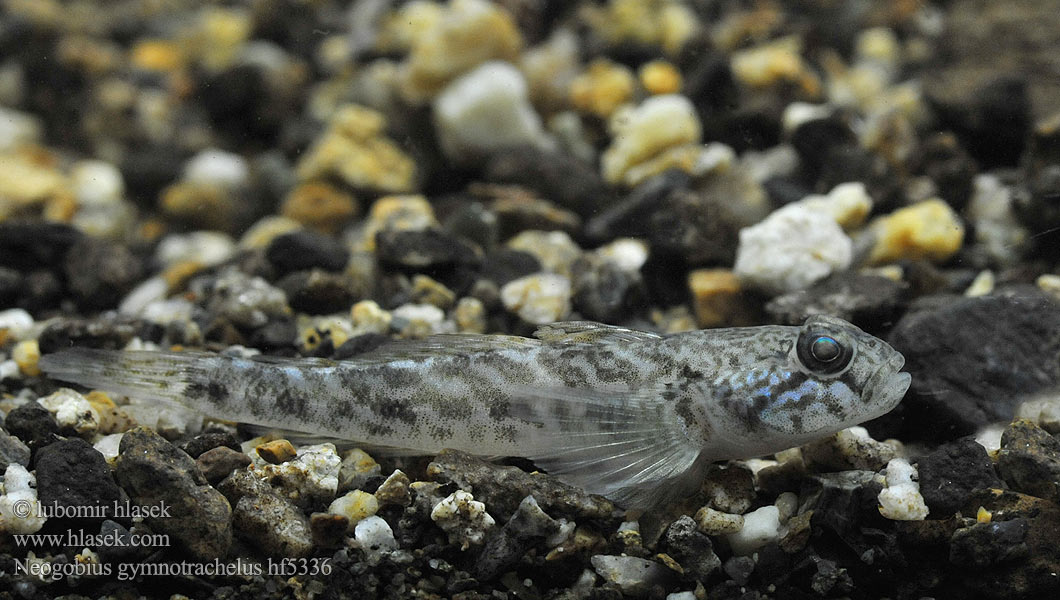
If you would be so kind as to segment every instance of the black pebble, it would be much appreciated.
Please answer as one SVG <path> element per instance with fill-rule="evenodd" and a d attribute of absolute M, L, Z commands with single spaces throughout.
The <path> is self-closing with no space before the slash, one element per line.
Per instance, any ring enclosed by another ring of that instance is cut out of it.
<path fill-rule="evenodd" d="M 53 442 L 57 437 L 59 425 L 49 411 L 36 402 L 30 401 L 10 411 L 5 419 L 4 426 L 7 431 L 17 437 L 31 448 L 40 448 Z"/>
<path fill-rule="evenodd" d="M 316 268 L 335 272 L 344 270 L 349 258 L 349 252 L 345 246 L 333 238 L 311 231 L 300 231 L 277 236 L 266 249 L 266 258 L 273 266 L 280 277 L 291 272 Z"/>
<path fill-rule="evenodd" d="M 1001 483 L 985 448 L 970 438 L 964 438 L 943 445 L 917 461 L 920 491 L 929 508 L 931 518 L 945 518 L 960 510 L 966 500 L 974 490 L 1000 487 Z"/>
<path fill-rule="evenodd" d="M 113 504 L 122 502 L 122 491 L 114 480 L 105 458 L 87 442 L 79 438 L 70 438 L 49 444 L 38 451 L 34 459 L 39 501 L 46 506 L 58 506 L 73 509 L 86 506 L 106 508 L 105 514 L 113 518 Z M 76 519 L 79 520 L 98 521 L 101 519 Z"/>

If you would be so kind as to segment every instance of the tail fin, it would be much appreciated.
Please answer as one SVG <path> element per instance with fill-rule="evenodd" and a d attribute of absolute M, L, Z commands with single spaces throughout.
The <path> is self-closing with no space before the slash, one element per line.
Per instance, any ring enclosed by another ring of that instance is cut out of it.
<path fill-rule="evenodd" d="M 193 352 L 124 351 L 75 348 L 43 356 L 39 362 L 40 368 L 51 378 L 138 399 L 166 401 L 186 406 L 186 391 L 189 385 L 204 378 L 208 363 L 203 360 L 204 354 Z"/>

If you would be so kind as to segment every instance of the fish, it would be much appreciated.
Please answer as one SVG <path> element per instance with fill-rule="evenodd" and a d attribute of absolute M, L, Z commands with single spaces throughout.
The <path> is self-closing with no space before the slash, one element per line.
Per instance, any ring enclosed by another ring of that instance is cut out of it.
<path fill-rule="evenodd" d="M 194 351 L 128 351 L 73 348 L 42 356 L 39 367 L 52 378 L 137 399 L 176 403 L 214 418 L 356 442 L 368 448 L 388 448 L 408 454 L 433 455 L 447 448 L 487 457 L 524 457 L 561 481 L 605 497 L 626 508 L 649 508 L 694 489 L 712 462 L 761 456 L 806 443 L 887 413 L 901 401 L 910 383 L 910 374 L 901 372 L 905 358 L 886 343 L 838 317 L 810 316 L 802 326 L 765 326 L 710 329 L 665 335 L 586 321 L 560 322 L 540 327 L 531 338 L 507 335 L 441 334 L 418 340 L 398 340 L 345 360 L 256 356 L 248 358 Z"/>

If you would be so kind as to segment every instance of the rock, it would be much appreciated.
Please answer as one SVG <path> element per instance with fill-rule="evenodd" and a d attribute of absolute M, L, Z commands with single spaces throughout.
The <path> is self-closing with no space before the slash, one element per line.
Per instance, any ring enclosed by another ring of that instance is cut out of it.
<path fill-rule="evenodd" d="M 702 490 L 707 497 L 709 506 L 722 512 L 734 514 L 743 514 L 749 509 L 755 498 L 753 475 L 750 469 L 741 465 L 733 465 L 725 467 L 715 465 L 709 469 L 703 484 Z"/>
<path fill-rule="evenodd" d="M 730 269 L 698 269 L 688 273 L 688 286 L 692 295 L 693 307 L 699 327 L 706 328 L 750 325 L 753 321 L 753 315 L 751 293 L 744 289 L 739 279 Z"/>
<path fill-rule="evenodd" d="M 197 465 L 205 478 L 211 485 L 215 485 L 235 470 L 245 468 L 253 462 L 246 454 L 225 446 L 218 446 L 201 453 L 196 459 Z"/>
<path fill-rule="evenodd" d="M 312 550 L 313 545 L 309 521 L 301 510 L 275 493 L 263 492 L 255 494 L 245 494 L 235 502 L 235 507 L 232 511 L 232 526 L 238 535 L 252 543 L 264 554 L 270 557 L 300 558 L 309 554 Z"/>
<path fill-rule="evenodd" d="M 1027 93 L 1027 81 L 1019 74 L 999 77 L 989 81 L 971 81 L 978 89 L 969 89 L 968 82 L 941 93 L 938 85 L 928 86 L 928 96 L 938 113 L 942 127 L 956 132 L 968 149 L 969 154 L 986 169 L 1003 166 L 1016 166 L 1023 154 L 1032 126 L 1031 106 Z M 968 93 L 963 97 L 958 97 L 962 93 Z"/>
<path fill-rule="evenodd" d="M 638 270 L 627 270 L 615 263 L 604 259 L 595 254 L 586 254 L 576 259 L 572 267 L 572 296 L 573 308 L 588 320 L 611 323 L 620 321 L 627 316 L 644 296 L 643 279 Z"/>
<path fill-rule="evenodd" d="M 280 209 L 282 215 L 305 226 L 327 234 L 335 233 L 356 216 L 359 211 L 358 205 L 350 194 L 326 182 L 310 181 L 298 185 L 291 190 Z"/>
<path fill-rule="evenodd" d="M 573 235 L 580 231 L 582 220 L 580 216 L 547 200 L 539 198 L 523 188 L 503 186 L 491 186 L 481 184 L 474 189 L 489 193 L 495 198 L 490 204 L 490 209 L 496 216 L 499 239 L 507 239 L 524 230 L 560 231 Z"/>
<path fill-rule="evenodd" d="M 431 520 L 448 533 L 450 544 L 459 545 L 461 551 L 466 551 L 471 545 L 482 545 L 489 530 L 495 525 L 495 521 L 486 510 L 485 504 L 474 499 L 471 493 L 463 490 L 458 490 L 436 504 L 430 514 Z"/>
<path fill-rule="evenodd" d="M 835 272 L 844 270 L 850 265 L 853 257 L 853 244 L 831 216 L 796 203 L 773 212 L 762 222 L 741 230 L 734 271 L 741 281 L 747 285 L 774 295 L 803 289 Z"/>
<path fill-rule="evenodd" d="M 470 491 L 489 506 L 490 511 L 503 521 L 509 519 L 524 498 L 532 495 L 544 511 L 552 515 L 559 515 L 579 519 L 610 519 L 615 508 L 611 503 L 602 497 L 589 495 L 577 488 L 564 484 L 549 476 L 538 473 L 526 473 L 516 467 L 497 465 L 458 451 L 443 449 L 428 466 L 427 474 L 433 481 L 454 483 L 459 489 Z"/>
<path fill-rule="evenodd" d="M 487 329 L 487 313 L 486 308 L 483 302 L 477 298 L 471 297 L 464 297 L 459 300 L 453 311 L 452 317 L 456 324 L 459 332 L 472 333 L 485 333 Z"/>
<path fill-rule="evenodd" d="M 818 92 L 821 84 L 817 77 L 801 57 L 801 40 L 795 36 L 789 36 L 753 47 L 737 51 L 732 54 L 730 63 L 734 79 L 751 89 L 762 89 L 788 83 L 806 95 L 812 96 Z"/>
<path fill-rule="evenodd" d="M 571 309 L 571 282 L 566 276 L 549 273 L 538 273 L 510 281 L 500 289 L 501 300 L 507 310 L 516 314 L 525 321 L 532 324 L 546 324 L 561 320 L 567 316 Z"/>
<path fill-rule="evenodd" d="M 765 545 L 779 539 L 780 531 L 779 511 L 777 507 L 771 505 L 759 508 L 744 516 L 744 524 L 740 531 L 726 536 L 732 551 L 739 555 L 748 555 Z"/>
<path fill-rule="evenodd" d="M 350 527 L 354 526 L 362 520 L 374 516 L 379 509 L 379 503 L 375 496 L 370 493 L 360 490 L 353 490 L 342 496 L 337 498 L 330 503 L 327 512 L 345 517 Z"/>
<path fill-rule="evenodd" d="M 393 269 L 422 270 L 429 268 L 443 268 L 477 263 L 478 259 L 475 250 L 466 243 L 439 230 L 428 229 L 420 231 L 388 230 L 380 231 L 376 236 L 377 258 L 384 267 Z"/>
<path fill-rule="evenodd" d="M 1029 231 L 1018 222 L 1014 195 L 1010 187 L 1004 185 L 997 176 L 989 174 L 976 175 L 973 181 L 973 189 L 966 213 L 973 230 L 976 246 L 991 264 L 1006 266 L 1015 265 L 1025 251 L 1025 246 L 1029 239 Z"/>
<path fill-rule="evenodd" d="M 545 134 L 539 117 L 529 101 L 526 83 L 521 73 L 507 62 L 494 61 L 483 64 L 448 84 L 434 100 L 433 113 L 439 146 L 449 159 L 459 164 L 471 163 L 499 148 L 529 145 L 548 149 L 555 143 Z"/>
<path fill-rule="evenodd" d="M 20 272 L 10 268 L 0 266 L 0 305 L 9 306 L 15 305 L 16 301 L 21 295 L 24 287 L 22 274 Z"/>
<path fill-rule="evenodd" d="M 80 434 L 88 434 L 99 429 L 101 418 L 100 413 L 89 402 L 84 396 L 68 388 L 62 388 L 47 397 L 38 399 L 38 403 L 54 415 L 60 429 Z"/>
<path fill-rule="evenodd" d="M 46 521 L 46 517 L 33 511 L 26 512 L 25 508 L 37 505 L 38 501 L 35 476 L 20 464 L 10 464 L 5 468 L 2 489 L 0 495 L 0 532 L 14 534 L 28 534 L 38 532 Z"/>
<path fill-rule="evenodd" d="M 1003 480 L 1014 490 L 1055 502 L 1060 502 L 1060 441 L 1029 421 L 1021 419 L 1009 425 L 1002 436 L 1001 449 L 998 455 L 998 470 Z"/>
<path fill-rule="evenodd" d="M 381 467 L 369 454 L 358 448 L 353 448 L 343 454 L 338 475 L 338 491 L 344 491 L 358 489 L 364 489 L 369 480 L 379 476 L 381 472 Z"/>
<path fill-rule="evenodd" d="M 724 563 L 723 569 L 728 576 L 739 585 L 743 586 L 747 584 L 756 565 L 754 559 L 748 556 L 733 556 Z"/>
<path fill-rule="evenodd" d="M 279 464 L 270 464 L 256 461 L 249 470 L 276 488 L 280 496 L 301 508 L 322 506 L 334 498 L 338 485 L 338 475 L 341 461 L 332 443 L 300 446 L 294 458 Z"/>
<path fill-rule="evenodd" d="M 969 438 L 963 438 L 943 445 L 917 461 L 920 491 L 934 518 L 941 518 L 955 513 L 962 507 L 969 496 L 976 490 L 1001 487 L 1001 481 L 995 472 L 993 464 L 983 446 Z"/>
<path fill-rule="evenodd" d="M 198 458 L 202 454 L 217 447 L 226 447 L 233 450 L 239 451 L 240 447 L 239 442 L 231 432 L 225 431 L 208 431 L 198 435 L 179 446 L 179 448 L 194 458 Z"/>
<path fill-rule="evenodd" d="M 198 469 L 193 459 L 147 428 L 135 428 L 122 437 L 119 454 L 115 467 L 116 479 L 129 495 L 132 502 L 147 507 L 166 507 L 169 517 L 150 517 L 144 520 L 152 529 L 169 535 L 198 560 L 209 560 L 225 556 L 232 542 L 231 506 L 218 491 L 210 487 Z"/>
<path fill-rule="evenodd" d="M 587 217 L 606 207 L 612 200 L 610 192 L 598 174 L 581 161 L 562 153 L 549 151 L 533 146 L 524 146 L 519 148 L 499 150 L 491 154 L 485 163 L 483 177 L 488 181 L 499 183 L 516 184 L 579 214 L 583 217 Z"/>
<path fill-rule="evenodd" d="M 4 429 L 0 428 L 0 470 L 5 470 L 10 464 L 18 464 L 24 467 L 29 466 L 31 454 L 29 447 L 18 438 L 7 433 Z"/>
<path fill-rule="evenodd" d="M 296 176 L 303 182 L 334 177 L 356 190 L 371 190 L 387 193 L 411 192 L 415 187 L 415 165 L 412 159 L 394 142 L 383 135 L 386 124 L 383 114 L 361 106 L 350 104 L 336 109 L 328 124 L 328 128 L 303 155 L 296 166 Z"/>
<path fill-rule="evenodd" d="M 627 173 L 635 166 L 655 157 L 665 151 L 682 145 L 700 143 L 701 127 L 693 107 L 686 97 L 676 94 L 651 97 L 642 102 L 639 106 L 618 118 L 612 118 L 613 135 L 611 144 L 601 157 L 601 171 L 607 183 L 633 185 L 637 182 L 626 181 Z"/>
<path fill-rule="evenodd" d="M 4 428 L 22 441 L 32 449 L 37 449 L 49 445 L 57 438 L 60 427 L 51 413 L 45 408 L 36 402 L 28 402 L 10 410 L 4 422 Z"/>
<path fill-rule="evenodd" d="M 487 279 L 501 286 L 513 280 L 536 273 L 542 270 L 542 266 L 539 260 L 532 254 L 526 251 L 503 248 L 499 248 L 487 254 L 483 259 L 480 273 L 482 278 Z"/>
<path fill-rule="evenodd" d="M 349 521 L 345 516 L 327 513 L 312 513 L 309 520 L 313 545 L 320 548 L 338 548 L 344 544 L 349 525 Z"/>
<path fill-rule="evenodd" d="M 427 13 L 398 17 L 397 21 L 418 22 L 420 26 L 408 32 L 410 47 L 407 61 L 400 68 L 400 92 L 408 101 L 421 102 L 433 96 L 455 77 L 482 63 L 493 59 L 515 61 L 522 44 L 521 34 L 510 14 L 501 8 L 483 0 L 451 0 L 444 6 Z M 411 6 L 406 10 L 413 12 L 424 10 L 423 6 Z"/>
<path fill-rule="evenodd" d="M 347 311 L 359 297 L 356 282 L 348 275 L 341 273 L 333 273 L 315 268 L 311 270 L 293 272 L 283 278 L 276 284 L 288 300 L 290 307 L 297 311 L 315 315 L 336 313 Z"/>
<path fill-rule="evenodd" d="M 338 272 L 344 269 L 349 259 L 349 251 L 341 244 L 330 237 L 309 231 L 299 231 L 278 236 L 271 241 L 266 250 L 266 257 L 275 268 L 280 276 L 296 271 L 318 268 L 328 271 Z"/>
<path fill-rule="evenodd" d="M 791 134 L 791 144 L 798 154 L 801 164 L 813 174 L 818 174 L 825 166 L 829 158 L 843 148 L 853 146 L 857 143 L 855 134 L 847 123 L 837 116 L 828 116 L 823 118 L 810 119 L 797 125 Z"/>
<path fill-rule="evenodd" d="M 697 525 L 702 532 L 711 535 L 719 535 L 736 533 L 743 528 L 744 520 L 743 515 L 726 513 L 713 509 L 708 506 L 704 506 L 697 511 L 694 518 Z"/>
<path fill-rule="evenodd" d="M 897 454 L 894 446 L 886 443 L 881 443 L 870 437 L 865 428 L 856 426 L 842 430 L 831 436 L 802 446 L 801 450 L 806 467 L 816 471 L 837 471 L 854 469 L 878 471 L 884 468 Z"/>
<path fill-rule="evenodd" d="M 43 505 L 76 512 L 84 506 L 88 522 L 99 522 L 104 518 L 117 518 L 114 508 L 124 502 L 122 491 L 115 482 L 105 458 L 87 442 L 77 437 L 52 443 L 40 449 L 35 456 L 34 469 L 37 479 L 37 495 Z"/>
<path fill-rule="evenodd" d="M 70 248 L 83 241 L 86 237 L 80 231 L 68 225 L 55 223 L 25 223 L 5 222 L 0 224 L 0 265 L 21 272 L 25 272 L 42 268 L 52 270 L 61 266 Z"/>
<path fill-rule="evenodd" d="M 938 199 L 931 199 L 896 211 L 873 221 L 870 226 L 876 241 L 867 260 L 872 264 L 882 264 L 906 260 L 917 260 L 924 259 L 941 263 L 953 256 L 962 246 L 964 239 L 964 228 L 958 215 L 945 203 Z"/>
<path fill-rule="evenodd" d="M 397 331 L 399 335 L 405 338 L 419 338 L 438 333 L 442 333 L 446 328 L 445 313 L 438 307 L 427 304 L 405 304 L 396 308 L 392 312 L 393 317 L 392 326 Z"/>
<path fill-rule="evenodd" d="M 204 291 L 206 309 L 214 314 L 225 318 L 234 324 L 242 327 L 253 328 L 261 327 L 274 318 L 285 317 L 290 313 L 285 293 L 259 277 L 251 277 L 233 268 L 223 270 L 209 289 Z"/>
<path fill-rule="evenodd" d="M 92 319 L 64 319 L 51 323 L 41 332 L 38 341 L 42 354 L 49 354 L 70 347 L 84 347 L 117 350 L 122 349 L 135 337 L 140 335 L 143 323 L 138 321 L 120 318 L 99 317 Z"/>
<path fill-rule="evenodd" d="M 930 513 L 920 492 L 916 469 L 906 459 L 896 458 L 887 463 L 886 474 L 887 487 L 879 493 L 880 512 L 885 518 L 904 521 L 923 520 Z"/>
<path fill-rule="evenodd" d="M 25 376 L 34 377 L 42 375 L 38 364 L 41 354 L 39 347 L 39 343 L 35 340 L 24 340 L 17 343 L 12 350 L 11 358 L 16 364 L 20 372 Z"/>
<path fill-rule="evenodd" d="M 857 470 L 815 475 L 806 480 L 802 495 L 803 501 L 800 509 L 803 513 L 813 511 L 812 524 L 814 529 L 823 528 L 838 535 L 845 540 L 856 539 L 863 524 L 877 524 L 884 523 L 878 509 L 878 496 L 883 487 L 883 479 L 874 472 Z"/>
<path fill-rule="evenodd" d="M 573 262 L 582 254 L 582 250 L 571 238 L 567 233 L 558 231 L 541 231 L 529 230 L 520 233 L 509 240 L 505 245 L 510 249 L 531 254 L 539 261 L 545 271 L 569 276 Z"/>
<path fill-rule="evenodd" d="M 142 263 L 126 247 L 87 237 L 71 246 L 64 261 L 64 272 L 66 276 L 68 288 L 83 305 L 91 309 L 113 308 L 138 280 L 142 271 Z"/>
<path fill-rule="evenodd" d="M 690 517 L 685 515 L 673 522 L 667 529 L 663 536 L 662 541 L 667 553 L 679 562 L 685 573 L 699 580 L 705 580 L 717 569 L 721 566 L 721 561 L 714 552 L 710 538 L 697 530 L 697 523 Z"/>
<path fill-rule="evenodd" d="M 979 428 L 995 421 L 1010 419 L 1020 402 L 1036 392 L 1054 387 L 1060 380 L 1060 370 L 1056 358 L 1060 353 L 1060 307 L 1047 295 L 1034 288 L 1018 287 L 988 296 L 973 298 L 935 297 L 935 305 L 927 298 L 918 303 L 897 323 L 888 339 L 892 346 L 906 357 L 905 370 L 912 375 L 912 383 L 905 399 L 894 412 L 872 426 L 870 430 L 886 429 L 888 438 L 900 430 L 902 439 L 923 439 L 943 441 L 974 433 Z M 969 373 L 979 373 L 984 365 L 989 365 L 990 377 L 969 379 Z"/>
<path fill-rule="evenodd" d="M 399 546 L 389 525 L 385 520 L 377 516 L 370 516 L 358 522 L 354 530 L 354 538 L 358 547 L 365 553 L 366 562 L 371 565 L 378 564 L 380 560 L 391 552 L 398 550 Z"/>
<path fill-rule="evenodd" d="M 617 587 L 624 595 L 638 597 L 646 595 L 653 585 L 665 581 L 669 575 L 669 571 L 659 563 L 641 558 L 626 556 L 605 555 L 599 554 L 591 557 L 591 563 L 595 571 L 607 582 Z"/>
<path fill-rule="evenodd" d="M 578 111 L 591 114 L 603 119 L 610 117 L 618 107 L 626 103 L 632 98 L 636 83 L 633 72 L 626 66 L 604 58 L 597 58 L 588 64 L 584 71 L 577 75 L 569 85 L 570 104 Z"/>
<path fill-rule="evenodd" d="M 515 564 L 538 542 L 557 535 L 564 525 L 554 520 L 542 510 L 533 496 L 528 496 L 521 501 L 517 510 L 496 535 L 489 537 L 473 570 L 479 579 L 488 580 L 493 578 Z"/>
<path fill-rule="evenodd" d="M 292 459 L 296 456 L 296 450 L 289 440 L 281 439 L 264 443 L 254 448 L 257 455 L 270 464 L 277 465 L 288 461 Z"/>
<path fill-rule="evenodd" d="M 802 324 L 810 315 L 824 314 L 856 323 L 863 327 L 890 323 L 904 305 L 907 286 L 903 282 L 880 276 L 844 271 L 832 275 L 804 289 L 780 295 L 769 301 L 765 307 L 766 312 L 777 322 L 788 325 Z"/>
<path fill-rule="evenodd" d="M 374 494 L 376 498 L 382 506 L 391 505 L 404 506 L 408 506 L 411 502 L 410 482 L 408 476 L 399 470 L 395 470 L 392 474 L 385 479 L 379 486 Z"/>

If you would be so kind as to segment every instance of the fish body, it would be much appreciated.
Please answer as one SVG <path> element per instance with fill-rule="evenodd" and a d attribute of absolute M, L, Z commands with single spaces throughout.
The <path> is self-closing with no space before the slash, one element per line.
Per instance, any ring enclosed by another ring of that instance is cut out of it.
<path fill-rule="evenodd" d="M 346 361 L 260 357 L 245 358 L 194 352 L 131 352 L 73 349 L 42 357 L 41 366 L 51 377 L 138 398 L 174 401 L 212 417 L 430 455 L 448 447 L 483 456 L 524 456 L 565 481 L 630 506 L 648 506 L 670 498 L 690 486 L 711 461 L 757 456 L 791 447 L 886 413 L 901 400 L 909 384 L 902 356 L 882 341 L 841 320 L 812 316 L 802 327 L 774 326 L 704 330 L 665 336 L 588 322 L 559 323 L 539 329 L 535 338 L 457 334 L 389 344 Z"/>

